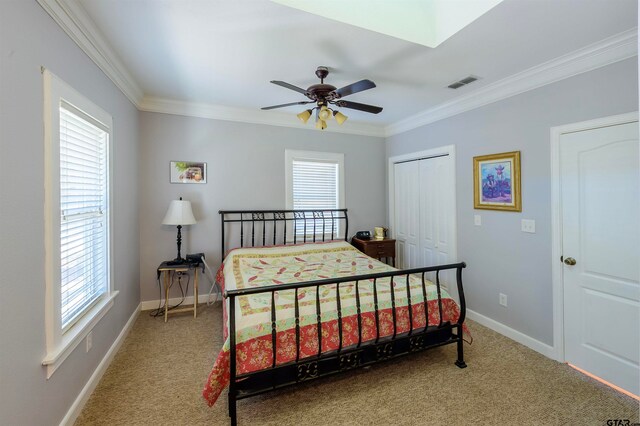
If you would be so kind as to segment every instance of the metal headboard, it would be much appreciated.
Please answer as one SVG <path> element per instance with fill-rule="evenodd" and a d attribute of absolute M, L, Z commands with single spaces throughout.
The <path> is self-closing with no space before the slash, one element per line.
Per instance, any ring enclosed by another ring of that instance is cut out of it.
<path fill-rule="evenodd" d="M 269 244 L 275 245 L 280 244 L 291 244 L 341 239 L 338 234 L 339 230 L 341 236 L 344 231 L 344 240 L 348 241 L 348 220 L 347 209 L 324 209 L 320 210 L 220 210 L 221 220 L 221 254 L 223 259 L 225 254 L 225 225 L 229 223 L 240 223 L 240 247 L 245 247 L 245 228 L 250 228 L 251 242 L 250 247 L 256 247 L 256 232 L 261 233 L 262 239 L 258 234 L 258 242 L 262 242 L 262 246 Z M 344 227 L 338 225 L 340 220 L 344 220 Z M 291 239 L 287 238 L 287 230 L 289 230 Z M 271 227 L 267 236 L 267 226 Z"/>

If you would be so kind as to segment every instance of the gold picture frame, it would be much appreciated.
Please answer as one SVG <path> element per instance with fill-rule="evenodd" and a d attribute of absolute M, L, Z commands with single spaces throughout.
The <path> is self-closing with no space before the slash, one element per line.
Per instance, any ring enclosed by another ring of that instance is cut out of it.
<path fill-rule="evenodd" d="M 522 212 L 521 195 L 520 151 L 509 152 L 473 157 L 474 189 L 474 209 L 480 209 Z"/>

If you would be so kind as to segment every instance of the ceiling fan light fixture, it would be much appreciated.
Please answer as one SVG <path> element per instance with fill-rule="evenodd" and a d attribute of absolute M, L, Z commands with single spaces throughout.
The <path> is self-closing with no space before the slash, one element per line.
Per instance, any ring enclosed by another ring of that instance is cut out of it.
<path fill-rule="evenodd" d="M 325 105 L 323 105 L 320 109 L 318 115 L 320 119 L 325 121 L 331 118 L 331 110 Z"/>
<path fill-rule="evenodd" d="M 310 109 L 308 109 L 298 114 L 297 115 L 297 116 L 305 125 L 307 122 L 311 116 L 312 110 Z"/>
<path fill-rule="evenodd" d="M 333 114 L 337 123 L 340 125 L 342 125 L 348 118 L 347 116 L 338 111 L 334 111 Z"/>
<path fill-rule="evenodd" d="M 327 124 L 325 120 L 320 119 L 316 121 L 316 128 L 320 130 L 323 130 L 327 128 Z"/>

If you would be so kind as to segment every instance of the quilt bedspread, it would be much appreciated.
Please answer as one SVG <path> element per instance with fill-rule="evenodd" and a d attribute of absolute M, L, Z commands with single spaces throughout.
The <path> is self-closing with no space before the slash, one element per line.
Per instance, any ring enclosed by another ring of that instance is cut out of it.
<path fill-rule="evenodd" d="M 373 279 L 357 282 L 361 313 L 361 327 L 357 327 L 356 282 L 341 283 L 338 289 L 335 284 L 296 290 L 278 290 L 274 296 L 276 311 L 276 365 L 296 360 L 297 350 L 301 359 L 317 355 L 319 342 L 323 353 L 340 347 L 338 317 L 338 290 L 342 317 L 342 347 L 376 339 Z M 217 279 L 223 289 L 244 289 L 307 281 L 392 271 L 396 269 L 365 255 L 344 241 L 275 247 L 244 248 L 231 251 L 218 272 Z M 429 281 L 426 286 L 427 304 L 424 303 L 422 282 L 419 276 L 411 276 L 408 283 L 405 275 L 393 279 L 378 279 L 376 283 L 379 315 L 379 337 L 391 336 L 394 331 L 391 292 L 395 299 L 396 333 L 408 332 L 412 323 L 414 329 L 424 328 L 427 317 L 429 325 L 437 325 L 441 322 L 436 286 Z M 235 297 L 236 327 L 236 360 L 237 375 L 269 368 L 273 365 L 271 317 L 272 292 Z M 213 405 L 228 383 L 230 376 L 228 325 L 227 316 L 229 299 L 224 306 L 224 332 L 225 342 L 215 362 L 204 388 L 203 395 L 209 405 Z M 458 306 L 442 287 L 442 321 L 456 322 L 459 316 Z M 299 304 L 300 344 L 297 349 L 295 327 L 295 297 Z M 319 340 L 316 307 L 319 297 L 322 326 Z M 407 285 L 412 306 L 408 307 Z"/>

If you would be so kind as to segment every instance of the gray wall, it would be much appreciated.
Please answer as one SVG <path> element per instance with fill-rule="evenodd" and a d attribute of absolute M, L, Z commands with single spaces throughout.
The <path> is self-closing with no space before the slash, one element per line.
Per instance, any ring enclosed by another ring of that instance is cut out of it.
<path fill-rule="evenodd" d="M 340 152 L 345 154 L 345 178 L 346 206 L 349 210 L 349 227 L 351 236 L 358 229 L 369 229 L 385 223 L 385 193 L 386 179 L 384 162 L 385 147 L 383 138 L 359 136 L 317 131 L 311 125 L 309 130 L 250 124 L 152 113 L 140 113 L 141 157 L 139 172 L 141 187 L 140 235 L 141 239 L 140 266 L 141 297 L 143 301 L 159 299 L 155 270 L 162 260 L 175 258 L 176 252 L 176 227 L 160 225 L 170 201 L 181 196 L 192 203 L 197 224 L 183 228 L 183 253 L 204 252 L 212 268 L 218 268 L 220 260 L 220 209 L 272 209 L 285 208 L 285 149 Z M 205 161 L 208 168 L 207 185 L 169 184 L 169 164 L 170 160 Z M 200 290 L 209 288 L 209 282 L 205 281 Z M 179 296 L 178 289 L 174 289 L 173 297 Z"/>
<path fill-rule="evenodd" d="M 138 188 L 136 177 L 139 161 L 137 111 L 113 84 L 71 40 L 34 0 L 2 1 L 0 6 L 0 268 L 2 272 L 0 287 L 0 425 L 58 425 L 139 303 L 139 279 Z M 113 115 L 115 152 L 114 199 L 115 239 L 115 288 L 120 291 L 114 306 L 93 330 L 93 348 L 87 354 L 82 344 L 72 353 L 48 381 L 41 362 L 45 355 L 44 200 L 43 84 L 40 69 L 42 64 Z"/>
<path fill-rule="evenodd" d="M 469 265 L 464 274 L 465 291 L 469 309 L 486 316 L 547 344 L 553 344 L 552 317 L 550 171 L 550 127 L 638 110 L 637 58 L 628 60 L 573 77 L 502 101 L 388 138 L 387 143 L 387 157 L 450 144 L 456 144 L 458 256 Z M 474 156 L 517 150 L 521 150 L 522 188 L 522 213 L 473 210 L 473 193 L 472 160 Z M 520 232 L 520 222 L 523 218 L 536 220 L 536 234 L 528 234 Z M 508 296 L 508 308 L 501 307 L 497 302 L 500 291 Z M 478 227 L 473 224 L 474 213 L 482 216 L 482 226 Z"/>

